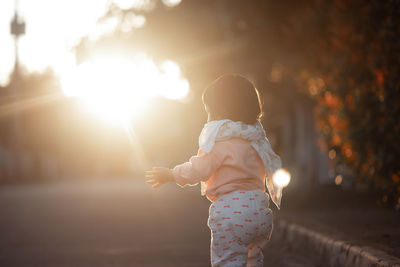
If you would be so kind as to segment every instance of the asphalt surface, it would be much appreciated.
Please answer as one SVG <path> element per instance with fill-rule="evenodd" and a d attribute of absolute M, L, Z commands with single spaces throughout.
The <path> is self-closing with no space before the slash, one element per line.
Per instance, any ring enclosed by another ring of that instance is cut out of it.
<path fill-rule="evenodd" d="M 206 224 L 209 204 L 208 200 L 200 196 L 198 187 L 181 189 L 173 184 L 154 190 L 147 186 L 139 179 L 130 181 L 124 180 L 109 182 L 102 181 L 57 183 L 34 185 L 6 186 L 0 187 L 0 266 L 126 266 L 183 266 L 187 267 L 202 266 L 210 266 L 209 255 L 210 232 Z M 265 266 L 323 266 L 313 262 L 312 252 L 292 251 L 289 246 L 281 243 L 274 235 L 265 252 Z"/>

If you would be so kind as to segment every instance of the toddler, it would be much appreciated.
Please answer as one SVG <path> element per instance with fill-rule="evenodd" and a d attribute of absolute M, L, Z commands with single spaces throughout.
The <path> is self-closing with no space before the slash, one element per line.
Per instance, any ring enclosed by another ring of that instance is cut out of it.
<path fill-rule="evenodd" d="M 200 134 L 198 154 L 190 158 L 190 160 L 171 169 L 159 167 L 154 167 L 152 171 L 146 172 L 146 182 L 156 188 L 168 182 L 176 182 L 179 186 L 201 184 L 202 195 L 206 195 L 212 203 L 209 209 L 208 227 L 211 231 L 211 263 L 213 267 L 234 266 L 263 266 L 263 257 L 262 250 L 270 238 L 272 231 L 273 216 L 269 204 L 269 197 L 279 209 L 281 196 L 272 182 L 272 174 L 281 167 L 280 157 L 273 152 L 260 121 L 262 114 L 262 105 L 258 91 L 250 81 L 239 75 L 223 75 L 206 88 L 203 94 L 203 103 L 208 114 L 208 121 Z"/>

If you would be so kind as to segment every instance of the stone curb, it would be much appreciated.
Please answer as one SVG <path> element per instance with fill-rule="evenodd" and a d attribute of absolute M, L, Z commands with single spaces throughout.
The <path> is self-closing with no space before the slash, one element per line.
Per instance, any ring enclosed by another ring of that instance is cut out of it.
<path fill-rule="evenodd" d="M 390 255 L 385 252 L 366 246 L 356 246 L 342 240 L 336 240 L 323 234 L 299 225 L 282 219 L 277 222 L 276 229 L 277 234 L 285 243 L 294 248 L 302 250 L 306 249 L 310 251 L 316 252 L 317 256 L 321 261 L 326 263 L 333 267 L 345 266 L 352 267 L 360 266 L 387 267 L 400 267 L 400 259 Z"/>

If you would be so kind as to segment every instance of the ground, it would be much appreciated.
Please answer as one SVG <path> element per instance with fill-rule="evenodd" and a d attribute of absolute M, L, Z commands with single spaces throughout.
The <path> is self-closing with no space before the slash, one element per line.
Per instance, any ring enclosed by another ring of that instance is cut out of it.
<path fill-rule="evenodd" d="M 209 266 L 209 248 L 210 232 L 206 225 L 209 203 L 206 199 L 200 196 L 198 187 L 182 189 L 172 184 L 153 190 L 143 183 L 142 177 L 135 179 L 111 181 L 71 182 L 55 182 L 38 185 L 4 186 L 0 189 L 0 266 L 138 266 L 180 266 L 184 267 L 199 266 Z M 290 266 L 295 267 L 320 265 L 312 261 L 312 254 L 308 255 L 292 249 L 273 238 L 265 251 L 265 266 Z"/>

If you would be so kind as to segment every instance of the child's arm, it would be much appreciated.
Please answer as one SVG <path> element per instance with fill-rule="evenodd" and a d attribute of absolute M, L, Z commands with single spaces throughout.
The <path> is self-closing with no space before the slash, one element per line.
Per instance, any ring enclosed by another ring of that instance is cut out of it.
<path fill-rule="evenodd" d="M 195 185 L 200 182 L 208 180 L 211 175 L 220 167 L 224 159 L 222 152 L 219 146 L 215 145 L 214 149 L 209 153 L 204 153 L 200 150 L 197 156 L 192 156 L 189 161 L 179 165 L 175 166 L 172 171 L 173 176 L 175 181 L 179 186 L 183 187 L 186 185 Z"/>
<path fill-rule="evenodd" d="M 189 185 L 194 185 L 202 181 L 206 181 L 221 165 L 224 159 L 223 153 L 223 149 L 216 144 L 212 151 L 206 154 L 199 151 L 198 156 L 192 156 L 189 161 L 182 164 L 176 166 L 172 169 L 165 168 L 161 167 L 156 167 L 151 171 L 146 172 L 146 183 L 151 184 L 153 188 L 158 187 L 166 183 L 171 181 L 175 181 L 178 185 L 182 186 Z"/>

